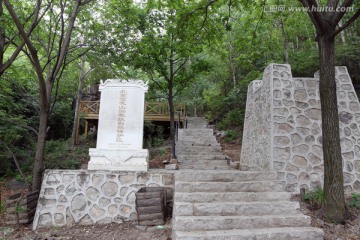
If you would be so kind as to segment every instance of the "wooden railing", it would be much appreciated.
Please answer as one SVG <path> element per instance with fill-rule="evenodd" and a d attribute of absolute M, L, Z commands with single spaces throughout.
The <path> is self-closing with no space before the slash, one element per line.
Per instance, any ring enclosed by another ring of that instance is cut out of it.
<path fill-rule="evenodd" d="M 100 101 L 80 101 L 80 103 L 79 112 L 85 114 L 99 114 Z"/>
<path fill-rule="evenodd" d="M 170 113 L 169 106 L 167 102 L 145 102 L 145 119 L 149 120 L 153 120 L 158 118 L 159 117 L 169 117 Z M 80 116 L 84 117 L 91 115 L 89 116 L 99 115 L 100 101 L 82 101 L 80 102 L 79 113 L 80 111 Z M 178 113 L 179 111 L 181 120 L 185 119 L 186 113 L 186 109 L 185 104 L 181 103 L 174 103 L 175 118 L 178 117 L 177 111 Z"/>
<path fill-rule="evenodd" d="M 146 102 L 145 105 L 145 116 L 158 115 L 164 115 L 169 116 L 170 114 L 169 104 L 166 102 L 156 102 L 150 103 Z M 180 116 L 182 117 L 186 117 L 185 116 L 186 111 L 185 104 L 179 103 L 175 103 L 174 105 L 175 117 L 177 116 L 177 112 L 180 112 Z"/>

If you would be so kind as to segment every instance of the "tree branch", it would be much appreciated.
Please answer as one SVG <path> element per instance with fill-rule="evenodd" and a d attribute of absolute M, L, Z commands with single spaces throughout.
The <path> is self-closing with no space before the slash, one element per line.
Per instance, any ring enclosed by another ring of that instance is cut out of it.
<path fill-rule="evenodd" d="M 66 34 L 64 38 L 64 43 L 63 41 L 60 47 L 61 47 L 57 61 L 55 66 L 51 74 L 51 78 L 50 81 L 55 81 L 57 75 L 64 61 L 69 45 L 71 38 L 72 32 L 74 28 L 76 18 L 81 2 L 81 0 L 76 0 L 75 4 L 74 5 L 73 10 L 71 14 L 70 20 L 68 24 Z"/>
<path fill-rule="evenodd" d="M 20 174 L 25 182 L 26 186 L 27 184 L 28 189 L 31 189 L 31 185 L 28 182 L 26 178 L 26 177 L 22 171 L 19 163 L 15 154 L 14 154 L 6 143 L 0 140 L 0 143 L 5 146 L 5 147 L 10 154 L 11 154 L 13 159 Z"/>
<path fill-rule="evenodd" d="M 309 9 L 308 14 L 312 21 L 317 31 L 317 33 L 322 34 L 322 33 L 324 30 L 324 26 L 323 21 L 321 17 L 317 11 L 311 11 L 312 8 L 317 8 L 318 6 L 316 0 L 299 0 L 303 5 L 305 7 Z"/>
<path fill-rule="evenodd" d="M 184 59 L 186 60 L 182 63 L 180 65 L 174 72 L 173 75 L 177 75 L 175 74 L 187 63 L 188 59 Z"/>
<path fill-rule="evenodd" d="M 334 37 L 349 26 L 350 25 L 357 19 L 360 17 L 360 8 L 352 17 L 335 31 L 332 35 L 332 37 Z"/>
<path fill-rule="evenodd" d="M 15 119 L 0 118 L 0 120 L 11 123 L 18 126 L 26 129 L 31 131 L 36 134 L 36 136 L 38 135 L 38 131 L 34 128 L 20 123 L 16 121 L 13 120 Z"/>
<path fill-rule="evenodd" d="M 346 11 L 339 11 L 335 13 L 334 24 L 336 24 L 337 25 L 344 15 L 345 15 Z M 345 0 L 341 6 L 340 9 L 345 9 L 351 6 L 353 2 L 353 0 Z"/>
<path fill-rule="evenodd" d="M 42 74 L 40 62 L 37 55 L 37 51 L 35 47 L 33 45 L 29 37 L 26 33 L 23 26 L 9 1 L 10 0 L 4 0 L 4 3 L 8 10 L 14 22 L 18 29 L 21 36 L 28 47 L 30 52 L 31 58 L 33 62 L 33 66 L 38 77 L 40 90 L 40 96 L 46 96 L 46 87 L 45 80 Z M 47 103 L 47 99 L 41 97 L 41 106 L 45 107 L 47 109 L 48 105 Z"/>

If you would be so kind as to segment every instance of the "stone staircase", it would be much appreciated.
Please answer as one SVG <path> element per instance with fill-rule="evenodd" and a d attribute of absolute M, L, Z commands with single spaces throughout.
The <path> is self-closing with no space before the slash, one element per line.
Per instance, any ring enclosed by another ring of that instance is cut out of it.
<path fill-rule="evenodd" d="M 175 173 L 175 189 L 173 213 L 173 240 L 213 240 L 270 239 L 274 240 L 283 239 L 303 239 L 311 240 L 324 239 L 322 230 L 310 227 L 310 217 L 301 214 L 299 210 L 299 203 L 290 201 L 291 193 L 284 192 L 285 186 L 283 174 L 274 172 L 255 172 L 241 171 L 234 169 L 230 166 L 214 136 L 212 129 L 206 129 L 206 121 L 201 118 L 189 118 L 188 129 L 180 129 L 177 147 L 179 166 L 180 170 Z"/>

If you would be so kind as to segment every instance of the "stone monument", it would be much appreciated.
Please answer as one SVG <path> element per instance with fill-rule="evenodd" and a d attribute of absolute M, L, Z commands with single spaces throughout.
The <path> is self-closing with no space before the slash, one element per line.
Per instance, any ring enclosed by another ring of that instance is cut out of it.
<path fill-rule="evenodd" d="M 147 84 L 140 80 L 123 80 L 113 79 L 111 80 L 101 81 L 99 88 L 101 95 L 99 118 L 97 141 L 97 147 L 89 149 L 90 161 L 88 165 L 88 170 L 107 170 L 130 171 L 148 171 L 148 150 L 142 148 L 143 142 L 144 106 L 145 94 L 148 89 Z"/>

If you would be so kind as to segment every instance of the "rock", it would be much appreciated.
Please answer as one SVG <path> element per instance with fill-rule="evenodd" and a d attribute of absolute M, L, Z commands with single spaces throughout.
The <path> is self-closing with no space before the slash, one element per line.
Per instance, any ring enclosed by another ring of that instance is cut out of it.
<path fill-rule="evenodd" d="M 306 169 L 307 165 L 307 161 L 304 157 L 300 156 L 294 156 L 293 160 L 292 161 L 293 163 L 303 169 Z"/>
<path fill-rule="evenodd" d="M 297 133 L 293 133 L 295 134 L 291 134 L 291 141 L 293 145 L 294 143 L 294 145 L 301 142 L 302 141 L 302 137 Z"/>
<path fill-rule="evenodd" d="M 286 123 L 274 123 L 274 132 L 277 133 L 289 133 L 293 131 L 293 127 Z"/>
<path fill-rule="evenodd" d="M 296 121 L 299 127 L 300 126 L 305 127 L 310 125 L 311 123 L 311 122 L 308 117 L 301 115 L 299 116 L 297 116 Z"/>
<path fill-rule="evenodd" d="M 178 164 L 167 164 L 169 165 L 165 165 L 165 169 L 170 170 L 178 170 L 179 168 Z"/>
<path fill-rule="evenodd" d="M 293 147 L 292 149 L 293 153 L 298 154 L 306 154 L 309 150 L 309 146 L 305 144 L 301 144 L 301 145 Z"/>
<path fill-rule="evenodd" d="M 286 145 L 290 143 L 290 139 L 288 137 L 284 136 L 275 136 L 274 139 L 274 144 L 277 145 Z"/>
<path fill-rule="evenodd" d="M 169 163 L 172 164 L 177 164 L 178 162 L 178 160 L 176 159 L 171 159 Z"/>
<path fill-rule="evenodd" d="M 306 116 L 314 120 L 320 120 L 321 118 L 321 110 L 316 108 L 310 108 L 306 110 L 305 109 L 304 113 Z"/>
<path fill-rule="evenodd" d="M 116 183 L 114 182 L 107 182 L 103 184 L 101 188 L 102 191 L 106 197 L 112 197 L 116 195 L 118 191 L 118 187 Z"/>
<path fill-rule="evenodd" d="M 301 89 L 299 90 L 295 90 L 294 93 L 294 99 L 297 101 L 302 102 L 306 101 L 308 96 L 305 89 Z"/>
<path fill-rule="evenodd" d="M 93 187 L 89 187 L 86 191 L 86 194 L 87 198 L 91 200 L 92 201 L 96 201 L 98 198 L 100 194 L 100 193 L 97 189 Z"/>
<path fill-rule="evenodd" d="M 353 118 L 353 115 L 352 114 L 348 112 L 343 111 L 339 113 L 339 121 L 346 124 L 352 123 L 351 122 Z"/>

